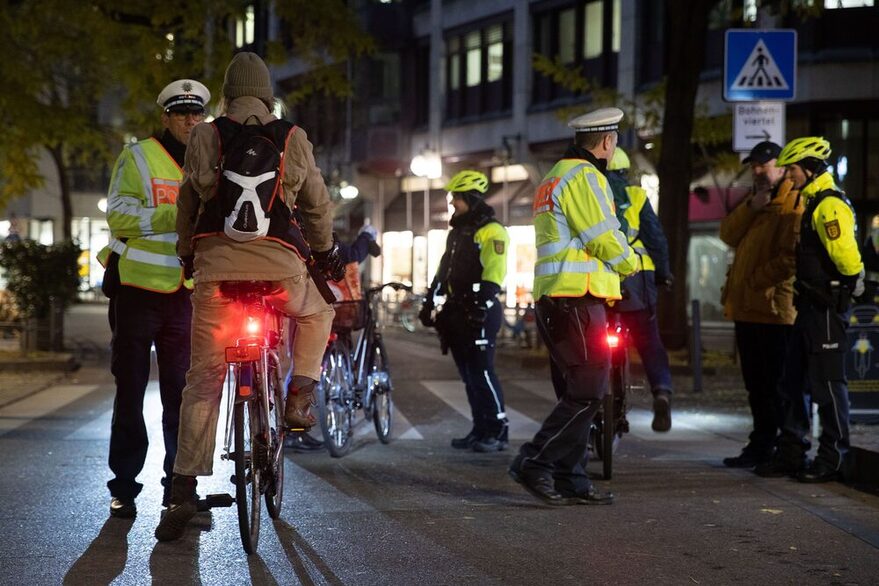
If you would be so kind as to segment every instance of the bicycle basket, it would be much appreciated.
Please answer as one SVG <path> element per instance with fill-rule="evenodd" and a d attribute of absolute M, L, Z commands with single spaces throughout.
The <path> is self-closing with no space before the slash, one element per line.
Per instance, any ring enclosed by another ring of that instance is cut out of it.
<path fill-rule="evenodd" d="M 335 314 L 332 326 L 332 330 L 353 330 L 362 329 L 365 325 L 367 312 L 366 311 L 366 300 L 356 300 L 352 301 L 341 301 L 334 303 Z"/>

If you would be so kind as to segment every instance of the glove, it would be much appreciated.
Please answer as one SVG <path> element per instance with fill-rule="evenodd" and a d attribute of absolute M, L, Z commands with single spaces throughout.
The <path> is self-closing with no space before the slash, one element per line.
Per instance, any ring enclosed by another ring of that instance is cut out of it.
<path fill-rule="evenodd" d="M 374 240 L 370 240 L 368 244 L 368 254 L 373 257 L 377 257 L 381 255 L 382 250 L 380 245 Z"/>
<path fill-rule="evenodd" d="M 337 242 L 334 241 L 332 246 L 329 250 L 321 252 L 316 251 L 312 253 L 317 268 L 324 276 L 327 280 L 336 281 L 340 281 L 344 278 L 346 267 L 344 261 L 341 257 L 340 249 Z"/>
<path fill-rule="evenodd" d="M 421 308 L 419 312 L 418 317 L 422 324 L 426 327 L 432 327 L 435 325 L 435 321 L 432 316 L 433 307 L 434 307 L 432 303 L 426 300 L 422 304 Z"/>
<path fill-rule="evenodd" d="M 665 275 L 661 275 L 657 272 L 655 275 L 655 282 L 657 286 L 663 289 L 668 292 L 671 292 L 673 287 L 674 279 L 673 275 L 669 274 Z"/>
<path fill-rule="evenodd" d="M 377 240 L 377 231 L 372 225 L 366 224 L 360 230 L 358 234 L 366 234 L 373 240 Z"/>
<path fill-rule="evenodd" d="M 188 256 L 178 257 L 178 259 L 183 269 L 184 279 L 192 279 L 194 270 L 194 255 L 186 255 Z"/>

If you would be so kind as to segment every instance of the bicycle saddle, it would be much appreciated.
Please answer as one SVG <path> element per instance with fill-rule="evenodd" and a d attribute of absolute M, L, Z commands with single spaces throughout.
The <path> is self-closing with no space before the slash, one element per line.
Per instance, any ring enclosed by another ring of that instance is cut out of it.
<path fill-rule="evenodd" d="M 282 289 L 279 282 L 271 281 L 223 281 L 220 285 L 220 292 L 225 297 L 236 299 L 241 297 L 254 296 L 264 297 L 279 293 Z"/>

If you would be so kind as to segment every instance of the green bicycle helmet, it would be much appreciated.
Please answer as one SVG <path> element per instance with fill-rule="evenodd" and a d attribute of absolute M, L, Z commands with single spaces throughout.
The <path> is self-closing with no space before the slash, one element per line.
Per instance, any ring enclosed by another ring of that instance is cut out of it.
<path fill-rule="evenodd" d="M 831 153 L 830 143 L 822 137 L 803 137 L 792 140 L 786 144 L 777 158 L 776 163 L 777 166 L 786 166 L 797 163 L 809 158 L 816 159 L 823 161 L 827 160 Z"/>
<path fill-rule="evenodd" d="M 615 171 L 630 169 L 630 160 L 626 152 L 621 147 L 617 146 L 615 149 L 614 154 L 608 164 L 607 169 L 609 171 Z"/>
<path fill-rule="evenodd" d="M 488 190 L 489 184 L 487 176 L 479 171 L 469 170 L 465 170 L 456 174 L 446 185 L 444 189 L 450 192 L 457 193 L 476 191 L 484 195 Z"/>

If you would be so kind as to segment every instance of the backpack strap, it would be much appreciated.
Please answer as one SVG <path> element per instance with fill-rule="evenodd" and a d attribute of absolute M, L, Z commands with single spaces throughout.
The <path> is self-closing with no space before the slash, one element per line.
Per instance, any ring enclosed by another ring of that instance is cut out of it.
<path fill-rule="evenodd" d="M 283 193 L 282 185 L 285 171 L 285 155 L 289 141 L 298 128 L 296 125 L 282 120 L 276 122 L 284 122 L 287 126 L 287 130 L 279 147 L 280 155 L 280 160 L 278 180 L 271 201 L 270 206 L 273 204 L 276 196 L 280 195 L 282 202 L 286 203 Z"/>

